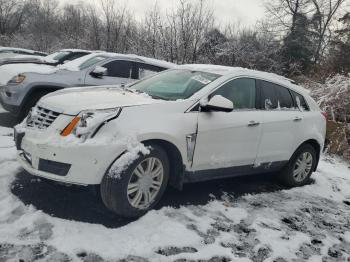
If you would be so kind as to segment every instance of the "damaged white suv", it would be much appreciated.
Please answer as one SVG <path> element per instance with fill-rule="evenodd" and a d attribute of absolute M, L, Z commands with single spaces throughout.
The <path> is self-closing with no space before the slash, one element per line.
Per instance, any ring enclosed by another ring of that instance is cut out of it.
<path fill-rule="evenodd" d="M 168 185 L 181 189 L 184 183 L 243 175 L 276 171 L 286 184 L 292 186 L 304 185 L 316 169 L 325 138 L 326 121 L 318 106 L 305 90 L 282 76 L 244 69 L 209 65 L 185 65 L 175 69 L 166 71 L 123 88 L 107 87 L 74 88 L 49 94 L 42 98 L 25 121 L 14 129 L 19 161 L 25 170 L 34 175 L 63 183 L 83 185 L 100 185 L 100 191 L 104 204 L 116 213 L 123 216 L 140 216 L 156 205 Z"/>

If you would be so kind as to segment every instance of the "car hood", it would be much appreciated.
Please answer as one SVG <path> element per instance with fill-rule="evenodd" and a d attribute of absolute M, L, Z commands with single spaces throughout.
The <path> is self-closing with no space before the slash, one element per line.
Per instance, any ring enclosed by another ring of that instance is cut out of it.
<path fill-rule="evenodd" d="M 24 64 L 6 64 L 1 66 L 0 69 L 0 85 L 6 85 L 9 80 L 10 80 L 17 75 L 21 73 L 32 73 L 49 74 L 53 73 L 58 70 L 56 67 L 48 65 L 42 64 L 26 63 Z"/>
<path fill-rule="evenodd" d="M 51 93 L 45 96 L 39 101 L 38 105 L 57 112 L 71 115 L 75 115 L 84 110 L 105 109 L 119 107 L 142 105 L 165 102 L 162 100 L 154 99 L 145 94 L 123 90 L 122 88 L 109 86 L 105 87 L 93 87 L 69 88 Z"/>

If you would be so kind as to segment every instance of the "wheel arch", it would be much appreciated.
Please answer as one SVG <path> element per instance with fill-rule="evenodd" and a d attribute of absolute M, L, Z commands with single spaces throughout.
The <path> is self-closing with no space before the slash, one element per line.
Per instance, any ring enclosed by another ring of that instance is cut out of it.
<path fill-rule="evenodd" d="M 23 107 L 28 101 L 28 99 L 37 93 L 42 92 L 54 92 L 58 90 L 65 88 L 61 86 L 51 85 L 36 85 L 32 87 L 31 87 L 29 91 L 24 97 L 21 104 L 20 108 L 24 108 Z"/>
<path fill-rule="evenodd" d="M 310 145 L 315 149 L 316 153 L 316 163 L 315 167 L 313 171 L 317 171 L 315 170 L 317 169 L 320 158 L 321 150 L 321 146 L 319 142 L 315 139 L 309 139 L 305 141 L 299 145 L 295 151 L 296 151 L 302 146 L 306 144 L 308 144 Z"/>
<path fill-rule="evenodd" d="M 183 185 L 184 175 L 184 171 L 185 169 L 182 156 L 180 150 L 172 143 L 166 140 L 162 139 L 148 139 L 150 140 L 145 140 L 141 142 L 146 146 L 157 145 L 161 147 L 166 151 L 169 158 L 170 169 L 169 180 L 169 184 L 177 189 L 181 190 Z"/>

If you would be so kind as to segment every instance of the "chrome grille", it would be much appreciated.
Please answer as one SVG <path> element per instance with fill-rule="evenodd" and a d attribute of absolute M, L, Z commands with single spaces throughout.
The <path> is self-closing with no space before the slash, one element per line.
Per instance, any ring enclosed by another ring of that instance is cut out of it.
<path fill-rule="evenodd" d="M 31 112 L 28 114 L 26 122 L 27 126 L 35 128 L 44 129 L 48 128 L 56 119 L 60 114 L 60 113 L 44 108 L 40 106 L 37 106 L 32 108 Z"/>

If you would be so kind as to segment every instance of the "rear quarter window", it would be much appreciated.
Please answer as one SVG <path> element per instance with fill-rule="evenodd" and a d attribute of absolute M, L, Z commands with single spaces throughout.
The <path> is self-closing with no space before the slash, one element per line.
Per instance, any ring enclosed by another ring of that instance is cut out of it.
<path fill-rule="evenodd" d="M 310 111 L 310 109 L 304 97 L 298 93 L 294 91 L 290 90 L 291 93 L 294 101 L 294 105 L 295 107 L 300 109 L 304 111 Z"/>

